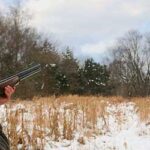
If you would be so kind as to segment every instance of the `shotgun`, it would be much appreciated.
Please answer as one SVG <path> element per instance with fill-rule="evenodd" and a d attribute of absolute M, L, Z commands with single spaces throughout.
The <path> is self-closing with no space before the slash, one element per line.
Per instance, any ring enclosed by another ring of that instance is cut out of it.
<path fill-rule="evenodd" d="M 30 76 L 34 76 L 32 75 L 39 73 L 41 70 L 41 66 L 42 65 L 38 64 L 36 65 L 35 65 L 31 67 L 20 72 L 8 77 L 1 80 L 0 81 L 0 97 L 5 97 L 5 94 L 4 89 L 7 85 L 11 85 L 9 86 L 13 87 L 17 86 L 20 82 L 21 81 L 22 81 L 30 77 Z"/>

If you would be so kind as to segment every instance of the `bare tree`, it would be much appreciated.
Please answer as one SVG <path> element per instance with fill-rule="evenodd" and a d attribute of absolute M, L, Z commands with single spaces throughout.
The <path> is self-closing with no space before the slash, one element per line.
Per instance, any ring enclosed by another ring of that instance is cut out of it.
<path fill-rule="evenodd" d="M 148 44 L 144 37 L 139 32 L 134 30 L 135 31 L 130 31 L 123 37 L 119 39 L 115 48 L 113 49 L 114 61 L 111 65 L 111 69 L 112 73 L 111 76 L 113 81 L 116 80 L 115 83 L 118 82 L 120 85 L 122 93 L 129 96 L 140 96 L 147 95 L 149 92 L 147 83 L 149 74 L 149 60 L 148 56 L 149 52 Z"/>

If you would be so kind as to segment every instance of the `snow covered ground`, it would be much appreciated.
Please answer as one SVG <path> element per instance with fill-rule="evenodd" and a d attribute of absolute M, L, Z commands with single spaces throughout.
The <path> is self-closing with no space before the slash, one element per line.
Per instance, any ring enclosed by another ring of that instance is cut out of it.
<path fill-rule="evenodd" d="M 101 117 L 100 116 L 97 120 L 96 130 L 97 132 L 91 136 L 85 136 L 83 135 L 83 131 L 77 131 L 74 136 L 73 140 L 69 140 L 63 139 L 58 142 L 57 142 L 53 140 L 48 136 L 45 137 L 45 139 L 44 150 L 150 150 L 150 120 L 144 121 L 142 122 L 138 114 L 138 112 L 137 108 L 133 102 L 122 102 L 124 103 L 113 104 L 109 104 L 106 108 L 106 112 L 105 116 Z M 1 105 L 0 114 L 1 121 L 4 127 L 8 126 L 7 125 L 7 119 L 5 119 L 6 113 L 6 107 Z M 11 108 L 14 111 L 21 108 L 27 108 L 22 104 L 15 104 L 17 105 Z M 32 111 L 25 116 L 29 119 L 30 117 L 33 118 L 32 113 Z M 27 145 L 26 148 L 28 150 L 32 150 L 33 148 L 29 145 Z M 20 144 L 19 146 L 18 144 L 18 149 L 22 150 L 22 144 Z M 29 125 L 33 126 L 33 123 Z M 40 138 L 39 140 L 39 145 L 40 143 Z"/>
<path fill-rule="evenodd" d="M 45 146 L 45 150 L 96 150 L 150 150 L 150 124 L 146 125 L 145 123 L 141 123 L 141 122 L 136 112 L 135 105 L 132 103 L 125 103 L 113 106 L 111 105 L 106 108 L 109 113 L 107 120 L 109 125 L 107 131 L 104 135 L 95 136 L 90 138 L 89 139 L 85 138 L 85 144 L 80 144 L 77 140 L 69 141 L 65 141 L 61 143 L 51 143 L 51 142 Z M 101 121 L 100 119 L 99 124 L 101 127 Z"/>

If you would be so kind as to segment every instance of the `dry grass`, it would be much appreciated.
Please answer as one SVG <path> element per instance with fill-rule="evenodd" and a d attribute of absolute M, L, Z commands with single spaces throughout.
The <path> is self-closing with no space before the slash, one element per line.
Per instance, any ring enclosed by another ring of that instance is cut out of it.
<path fill-rule="evenodd" d="M 71 96 L 62 96 L 57 98 L 53 97 L 38 98 L 36 97 L 31 101 L 25 101 L 17 100 L 8 104 L 5 109 L 6 113 L 6 119 L 4 122 L 4 129 L 11 141 L 11 148 L 14 150 L 18 150 L 17 145 L 20 144 L 22 150 L 29 149 L 29 144 L 31 149 L 43 149 L 44 145 L 47 140 L 56 141 L 60 141 L 64 139 L 71 140 L 75 138 L 77 132 L 80 133 L 78 140 L 79 143 L 84 144 L 85 142 L 83 137 L 89 137 L 102 134 L 101 130 L 97 125 L 98 120 L 100 117 L 103 121 L 103 125 L 101 128 L 106 128 L 107 131 L 109 125 L 106 119 L 107 113 L 105 108 L 109 105 L 116 105 L 121 103 L 128 102 L 128 100 L 121 97 L 92 97 L 94 96 L 87 97 L 83 97 L 75 96 L 69 95 Z M 139 115 L 140 113 L 141 120 L 149 122 L 150 118 L 150 98 L 135 98 L 130 100 L 136 104 Z M 118 118 L 119 116 L 118 112 L 117 114 Z"/>
<path fill-rule="evenodd" d="M 145 97 L 147 98 L 134 98 L 133 100 L 135 103 L 137 107 L 137 112 L 139 113 L 141 120 L 142 121 L 146 122 L 150 124 L 150 97 Z"/>

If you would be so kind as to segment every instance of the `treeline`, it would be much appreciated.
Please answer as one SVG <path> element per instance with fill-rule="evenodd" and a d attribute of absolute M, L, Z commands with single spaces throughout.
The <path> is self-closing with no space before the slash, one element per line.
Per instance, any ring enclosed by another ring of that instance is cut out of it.
<path fill-rule="evenodd" d="M 133 31 L 129 32 L 122 38 L 121 37 L 112 49 L 111 47 L 111 63 L 106 65 L 101 64 L 96 62 L 91 58 L 86 59 L 82 64 L 74 57 L 72 50 L 68 47 L 61 53 L 59 51 L 53 43 L 49 39 L 45 38 L 37 33 L 36 30 L 28 26 L 28 22 L 22 13 L 20 9 L 13 8 L 7 16 L 1 15 L 0 18 L 0 74 L 1 78 L 8 76 L 34 64 L 39 63 L 42 65 L 42 73 L 34 77 L 27 80 L 20 84 L 15 95 L 17 97 L 26 98 L 30 98 L 37 95 L 42 96 L 57 95 L 68 94 L 91 95 L 112 95 L 135 96 L 146 96 L 150 95 L 150 34 L 142 35 L 137 31 Z"/>

